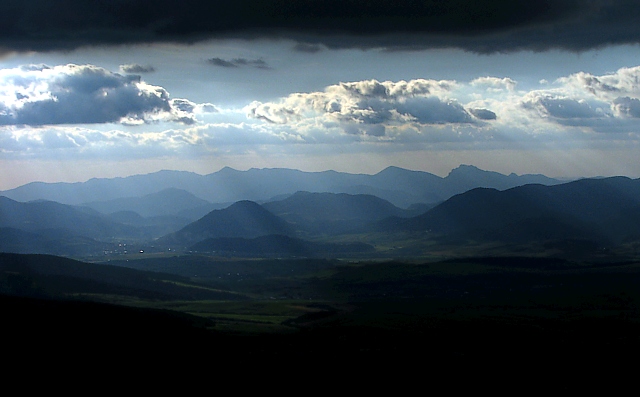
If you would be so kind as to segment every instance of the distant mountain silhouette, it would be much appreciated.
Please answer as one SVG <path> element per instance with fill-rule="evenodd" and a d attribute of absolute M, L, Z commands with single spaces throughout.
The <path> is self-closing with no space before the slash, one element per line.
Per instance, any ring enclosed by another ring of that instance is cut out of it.
<path fill-rule="evenodd" d="M 133 211 L 119 211 L 104 216 L 108 219 L 121 224 L 133 227 L 140 231 L 143 236 L 148 239 L 157 238 L 176 231 L 182 228 L 193 221 L 193 219 L 176 215 L 171 215 L 155 216 L 146 218 Z"/>
<path fill-rule="evenodd" d="M 181 244 L 185 246 L 190 246 L 200 241 L 210 238 L 230 237 L 253 238 L 266 235 L 278 234 L 283 235 L 291 235 L 292 231 L 287 222 L 273 214 L 255 202 L 245 200 L 237 202 L 224 209 L 211 211 L 209 214 L 177 231 L 158 240 L 159 244 Z"/>
<path fill-rule="evenodd" d="M 46 254 L 59 255 L 82 256 L 88 256 L 107 249 L 113 249 L 112 244 L 97 241 L 93 239 L 57 229 L 51 229 L 41 230 L 37 232 L 31 232 L 9 227 L 0 227 L 0 252 L 4 252 L 28 254 Z"/>
<path fill-rule="evenodd" d="M 197 219 L 214 209 L 213 205 L 207 201 L 199 198 L 183 189 L 173 188 L 168 188 L 158 192 L 149 194 L 139 197 L 126 197 L 109 200 L 84 203 L 82 205 L 92 208 L 104 214 L 109 214 L 124 211 L 133 211 L 145 218 L 151 217 L 183 214 L 192 211 L 205 211 L 201 215 L 193 219 Z"/>
<path fill-rule="evenodd" d="M 449 192 L 453 195 L 479 187 L 490 188 L 501 190 L 507 189 L 528 184 L 554 185 L 561 183 L 558 180 L 541 175 L 530 174 L 519 176 L 513 173 L 507 176 L 496 172 L 483 170 L 471 165 L 461 165 L 450 172 L 444 179 L 444 187 L 450 189 Z"/>
<path fill-rule="evenodd" d="M 345 232 L 359 228 L 365 225 L 391 216 L 408 217 L 414 216 L 421 213 L 399 208 L 387 201 L 375 196 L 362 194 L 354 195 L 347 194 L 298 192 L 282 200 L 264 203 L 263 207 L 292 224 L 295 229 L 309 233 L 320 233 L 333 234 Z"/>
<path fill-rule="evenodd" d="M 587 239 L 610 243 L 617 243 L 640 238 L 640 181 L 622 177 L 599 179 L 586 179 L 553 186 L 527 185 L 502 191 L 478 188 L 453 197 L 420 216 L 406 220 L 388 219 L 379 224 L 380 228 L 388 230 L 396 229 L 434 233 L 464 238 L 523 242 L 560 239 Z"/>
<path fill-rule="evenodd" d="M 134 212 L 128 211 L 104 215 L 90 208 L 71 206 L 49 201 L 19 202 L 0 196 L 0 251 L 17 253 L 67 255 L 76 256 L 95 255 L 104 251 L 113 251 L 119 242 L 139 242 L 159 237 L 175 231 L 188 224 L 189 220 L 175 216 L 144 218 Z"/>
<path fill-rule="evenodd" d="M 34 182 L 0 193 L 15 200 L 25 202 L 40 199 L 44 199 L 61 203 L 77 205 L 88 202 L 110 200 L 118 198 L 143 196 L 147 194 L 155 193 L 168 188 L 175 188 L 182 189 L 192 192 L 192 187 L 202 183 L 202 176 L 192 172 L 164 170 L 148 174 L 114 178 L 93 178 L 85 182 L 67 183 L 54 183 Z M 199 194 L 193 193 L 200 198 Z"/>
<path fill-rule="evenodd" d="M 95 239 L 121 237 L 139 237 L 140 231 L 128 226 L 114 222 L 97 213 L 51 201 L 37 201 L 24 203 L 15 201 L 5 197 L 0 196 L 0 227 L 18 229 L 29 232 L 40 232 L 46 230 L 59 230 Z"/>
<path fill-rule="evenodd" d="M 408 170 L 396 167 L 389 167 L 374 175 L 345 173 L 333 171 L 307 172 L 290 169 L 252 169 L 241 171 L 226 167 L 217 172 L 206 175 L 180 171 L 164 171 L 143 175 L 137 175 L 124 178 L 94 179 L 81 183 L 32 183 L 0 193 L 15 200 L 26 201 L 45 199 L 67 204 L 93 203 L 129 197 L 140 197 L 162 191 L 169 188 L 182 189 L 203 200 L 213 203 L 232 203 L 242 200 L 263 201 L 282 195 L 289 195 L 299 191 L 359 194 L 371 194 L 386 200 L 399 207 L 406 208 L 415 203 L 435 203 L 443 201 L 454 195 L 476 187 L 504 189 L 531 183 L 556 184 L 560 181 L 539 175 L 504 175 L 494 172 L 483 171 L 471 166 L 460 166 L 444 178 L 425 172 Z M 119 210 L 134 208 L 119 208 Z"/>

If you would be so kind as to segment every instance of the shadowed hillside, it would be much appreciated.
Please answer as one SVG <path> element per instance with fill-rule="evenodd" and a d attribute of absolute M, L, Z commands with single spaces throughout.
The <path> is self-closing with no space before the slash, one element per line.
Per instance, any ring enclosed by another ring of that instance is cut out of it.
<path fill-rule="evenodd" d="M 92 264 L 50 255 L 24 255 L 0 253 L 0 294 L 24 296 L 91 299 L 101 295 L 134 297 L 144 299 L 172 300 L 177 299 L 239 299 L 237 295 L 211 290 L 194 284 L 187 278 L 179 276 L 154 272 L 148 272 L 119 267 Z"/>
<path fill-rule="evenodd" d="M 188 246 L 209 238 L 231 237 L 252 238 L 260 236 L 276 234 L 285 235 L 290 235 L 292 231 L 286 222 L 271 213 L 255 202 L 247 201 L 241 201 L 221 210 L 215 210 L 198 220 L 188 225 L 182 229 L 159 240 L 158 244 L 177 244 Z"/>
<path fill-rule="evenodd" d="M 445 235 L 457 238 L 527 242 L 562 239 L 584 239 L 598 241 L 604 244 L 618 243 L 640 239 L 640 181 L 622 177 L 600 179 L 588 179 L 552 186 L 528 185 L 501 191 L 490 189 L 477 189 L 455 196 L 420 216 L 407 220 L 387 220 L 380 224 L 381 228 L 419 231 Z"/>
<path fill-rule="evenodd" d="M 400 209 L 387 201 L 374 196 L 361 194 L 357 195 L 325 193 L 298 192 L 284 200 L 268 202 L 262 205 L 266 209 L 290 223 L 296 230 L 313 234 L 338 234 L 356 230 L 371 223 L 392 216 L 405 217 L 416 216 L 421 212 Z"/>

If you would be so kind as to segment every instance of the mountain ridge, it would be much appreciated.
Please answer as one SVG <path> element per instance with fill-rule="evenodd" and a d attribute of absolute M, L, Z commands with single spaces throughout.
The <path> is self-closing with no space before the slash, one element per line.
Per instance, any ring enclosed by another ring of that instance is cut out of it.
<path fill-rule="evenodd" d="M 219 171 L 204 175 L 192 172 L 163 170 L 152 173 L 113 178 L 94 178 L 84 182 L 66 183 L 62 182 L 54 183 L 34 182 L 12 189 L 0 191 L 1 195 L 23 202 L 39 199 L 44 199 L 72 205 L 130 197 L 139 197 L 170 188 L 182 189 L 202 200 L 212 203 L 231 203 L 243 200 L 264 201 L 274 197 L 299 191 L 358 194 L 373 194 L 401 208 L 406 208 L 417 203 L 434 204 L 475 187 L 493 187 L 503 189 L 530 183 L 556 184 L 563 182 L 556 179 L 527 174 L 519 176 L 506 175 L 491 171 L 484 171 L 472 166 L 457 167 L 445 178 L 424 171 L 408 170 L 400 167 L 390 166 L 375 174 L 360 174 L 340 172 L 331 170 L 310 172 L 286 168 L 252 168 L 243 172 L 226 166 Z"/>
<path fill-rule="evenodd" d="M 247 200 L 237 202 L 226 208 L 209 212 L 207 215 L 177 231 L 159 239 L 158 244 L 179 244 L 187 247 L 205 239 L 225 237 L 252 238 L 268 235 L 292 235 L 292 231 L 287 223 L 255 202 Z"/>
<path fill-rule="evenodd" d="M 530 184 L 501 191 L 496 189 L 476 188 L 455 196 L 421 215 L 407 220 L 383 221 L 381 228 L 401 230 L 424 231 L 469 239 L 481 238 L 508 241 L 539 241 L 547 239 L 586 239 L 608 244 L 640 238 L 640 180 L 623 177 L 613 177 L 600 179 L 583 179 L 563 184 L 548 186 L 537 184 Z"/>

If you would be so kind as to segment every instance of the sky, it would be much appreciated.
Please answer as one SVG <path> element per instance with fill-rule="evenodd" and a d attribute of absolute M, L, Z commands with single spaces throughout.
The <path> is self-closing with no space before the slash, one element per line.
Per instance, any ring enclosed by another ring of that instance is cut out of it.
<path fill-rule="evenodd" d="M 640 5 L 635 1 L 598 0 L 588 1 L 452 0 L 448 1 L 270 0 L 203 1 L 191 0 L 114 0 L 110 2 L 6 0 L 0 3 L 0 191 L 34 181 L 73 182 L 98 177 L 117 177 L 169 169 L 210 173 L 226 166 L 238 169 L 284 167 L 311 171 L 334 170 L 357 173 L 375 173 L 391 165 L 443 175 L 462 163 L 504 173 L 536 173 L 565 178 L 618 175 L 640 178 Z"/>

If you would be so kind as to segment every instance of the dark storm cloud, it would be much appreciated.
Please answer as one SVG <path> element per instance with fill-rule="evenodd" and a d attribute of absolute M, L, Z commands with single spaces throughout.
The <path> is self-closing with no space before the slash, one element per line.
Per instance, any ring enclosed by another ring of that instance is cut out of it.
<path fill-rule="evenodd" d="M 144 73 L 151 73 L 155 71 L 155 67 L 148 65 L 130 64 L 126 64 L 124 65 L 120 65 L 120 71 L 123 73 L 131 74 Z"/>
<path fill-rule="evenodd" d="M 461 104 L 453 100 L 444 100 L 434 97 L 427 97 L 425 98 L 409 98 L 395 105 L 395 109 L 402 115 L 409 116 L 417 122 L 423 124 L 471 123 L 474 121 Z"/>
<path fill-rule="evenodd" d="M 496 120 L 497 116 L 494 112 L 487 109 L 469 109 L 469 112 L 475 116 L 477 118 L 483 120 Z"/>
<path fill-rule="evenodd" d="M 231 62 L 239 66 L 248 66 L 260 69 L 269 69 L 269 67 L 265 61 L 261 59 L 254 59 L 236 58 L 231 61 Z"/>
<path fill-rule="evenodd" d="M 522 49 L 543 50 L 551 48 L 583 50 L 606 45 L 640 42 L 640 8 L 635 0 L 450 0 L 446 1 L 434 0 L 415 1 L 407 0 L 234 0 L 116 0 L 101 2 L 81 0 L 52 1 L 48 0 L 5 0 L 0 3 L 0 47 L 7 51 L 71 49 L 86 45 L 163 42 L 191 42 L 216 37 L 257 38 L 264 37 L 291 38 L 308 45 L 324 45 L 330 48 L 356 47 L 361 48 L 384 47 L 392 50 L 443 47 L 455 47 L 478 52 L 513 51 Z"/>
<path fill-rule="evenodd" d="M 213 65 L 216 66 L 230 68 L 236 68 L 239 66 L 232 62 L 219 58 L 215 57 L 217 58 L 212 58 L 208 59 L 208 62 Z"/>
<path fill-rule="evenodd" d="M 265 61 L 261 59 L 257 59 L 235 58 L 230 60 L 226 60 L 221 58 L 215 57 L 207 60 L 211 65 L 228 68 L 236 68 L 246 66 L 255 68 L 260 69 L 271 69 Z"/>

